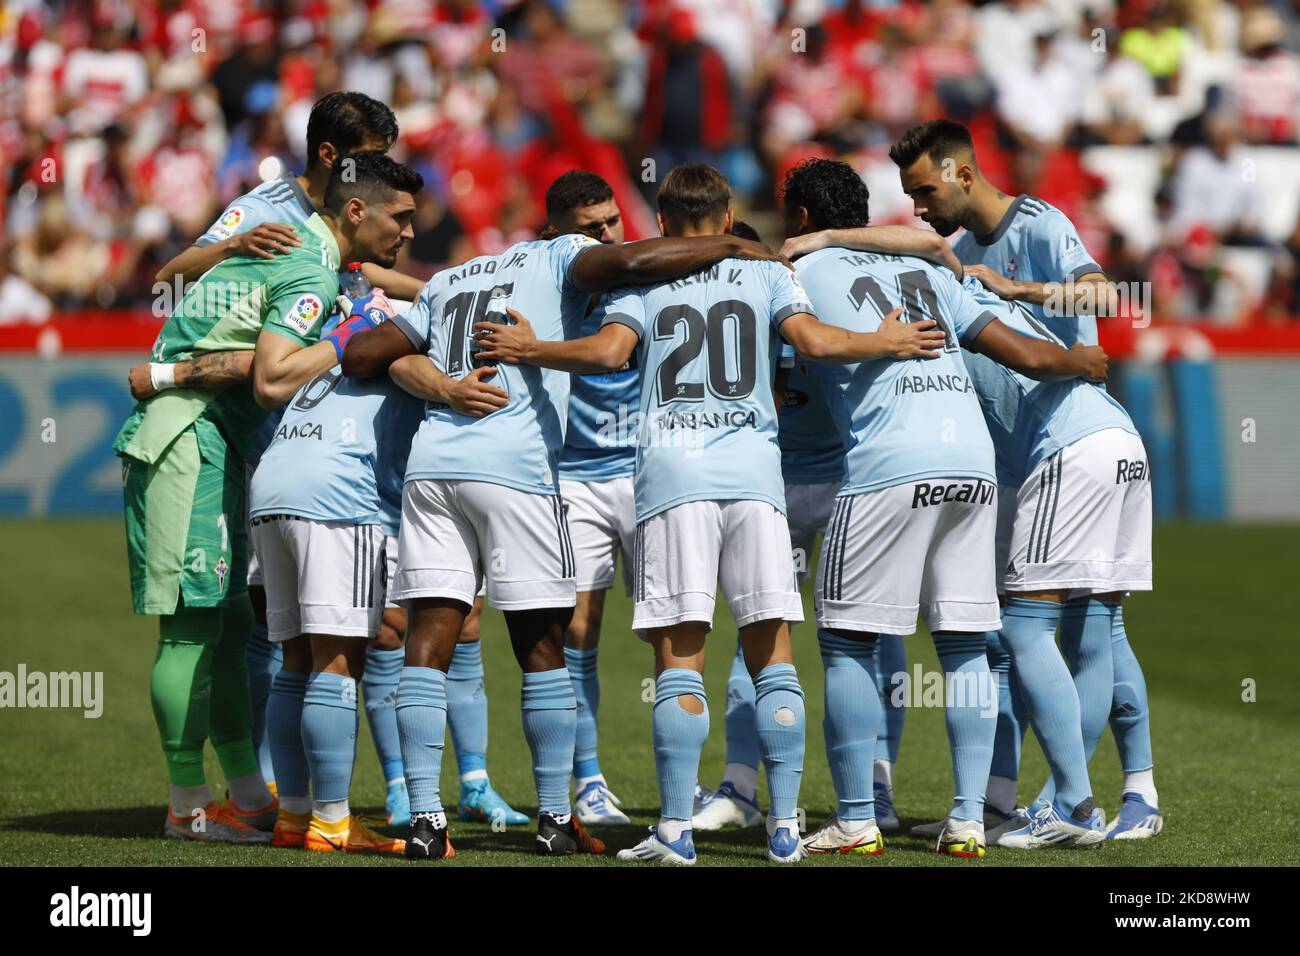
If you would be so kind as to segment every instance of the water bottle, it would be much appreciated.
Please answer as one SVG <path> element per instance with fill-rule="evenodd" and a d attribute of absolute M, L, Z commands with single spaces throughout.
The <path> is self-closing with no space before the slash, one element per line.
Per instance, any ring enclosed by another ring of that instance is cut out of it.
<path fill-rule="evenodd" d="M 492 289 L 483 315 L 480 321 L 508 325 L 514 324 L 514 320 L 506 312 L 509 295 L 508 288 L 498 286 Z M 478 359 L 478 355 L 481 351 L 476 336 L 472 339 L 470 354 L 472 368 L 480 368 L 485 364 Z"/>
<path fill-rule="evenodd" d="M 363 272 L 360 262 L 350 262 L 347 267 L 347 271 L 341 283 L 341 292 L 355 303 L 355 302 L 369 294 L 372 289 L 372 285 Z"/>

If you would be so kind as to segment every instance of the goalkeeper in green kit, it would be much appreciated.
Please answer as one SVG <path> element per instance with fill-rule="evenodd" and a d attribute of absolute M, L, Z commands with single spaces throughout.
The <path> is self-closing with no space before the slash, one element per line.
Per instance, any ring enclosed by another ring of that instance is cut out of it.
<path fill-rule="evenodd" d="M 208 271 L 186 292 L 161 329 L 152 353 L 155 393 L 138 403 L 113 444 L 122 459 L 128 556 L 134 612 L 159 615 L 159 644 L 152 672 L 151 696 L 170 781 L 170 806 L 163 834 L 168 837 L 246 843 L 270 842 L 278 803 L 264 783 L 251 739 L 251 707 L 245 653 L 252 613 L 245 595 L 248 548 L 245 519 L 245 459 L 268 410 L 286 404 L 304 383 L 338 363 L 348 336 L 374 324 L 363 299 L 323 340 L 319 333 L 338 296 L 340 264 L 354 259 L 391 267 L 403 242 L 413 237 L 414 196 L 423 186 L 421 176 L 380 153 L 358 153 L 335 164 L 326 192 L 324 211 L 293 227 L 301 244 L 275 259 L 229 258 Z M 212 801 L 203 770 L 203 746 L 210 737 L 228 784 L 228 797 L 222 805 Z"/>

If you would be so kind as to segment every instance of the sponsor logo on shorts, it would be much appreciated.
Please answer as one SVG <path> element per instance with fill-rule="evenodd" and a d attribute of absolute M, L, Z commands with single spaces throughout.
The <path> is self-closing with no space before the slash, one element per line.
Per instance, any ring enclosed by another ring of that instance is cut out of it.
<path fill-rule="evenodd" d="M 229 567 L 223 555 L 218 561 L 214 567 L 214 571 L 218 578 L 218 588 L 223 590 L 225 579 L 229 571 Z"/>
<path fill-rule="evenodd" d="M 304 335 L 309 334 L 324 309 L 322 301 L 317 295 L 307 294 L 300 297 L 284 316 L 284 323 Z"/>
<path fill-rule="evenodd" d="M 968 503 L 980 505 L 994 505 L 996 486 L 979 479 L 972 481 L 961 481 L 945 483 L 917 482 L 914 486 L 911 509 L 936 505 L 947 502 Z"/>
<path fill-rule="evenodd" d="M 1149 480 L 1149 472 L 1146 460 L 1137 460 L 1119 459 L 1117 463 L 1116 484 L 1120 484 L 1135 481 Z"/>
<path fill-rule="evenodd" d="M 945 375 L 920 375 L 902 376 L 897 379 L 895 385 L 895 394 L 934 392 L 952 392 L 971 393 L 975 391 L 970 379 L 966 376 L 954 373 Z"/>

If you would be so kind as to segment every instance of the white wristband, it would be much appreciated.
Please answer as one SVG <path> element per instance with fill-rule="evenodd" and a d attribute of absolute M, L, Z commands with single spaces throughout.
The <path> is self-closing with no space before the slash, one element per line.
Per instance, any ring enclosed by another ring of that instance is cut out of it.
<path fill-rule="evenodd" d="M 175 365 L 170 363 L 150 363 L 151 383 L 155 391 L 161 391 L 175 386 Z"/>

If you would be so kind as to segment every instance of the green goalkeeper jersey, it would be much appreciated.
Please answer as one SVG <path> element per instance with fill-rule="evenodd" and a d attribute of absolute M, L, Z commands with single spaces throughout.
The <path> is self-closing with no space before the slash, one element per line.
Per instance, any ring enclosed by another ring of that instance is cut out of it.
<path fill-rule="evenodd" d="M 238 256 L 219 263 L 191 285 L 160 331 L 150 356 L 153 362 L 175 363 L 214 351 L 254 350 L 260 332 L 268 331 L 288 337 L 304 347 L 315 342 L 339 292 L 340 253 L 334 237 L 318 214 L 293 227 L 302 245 L 271 260 Z M 247 460 L 266 412 L 257 405 L 249 385 L 219 390 L 183 388 L 169 389 L 138 403 L 113 443 L 117 453 L 154 464 L 189 426 L 195 424 L 204 457 L 223 458 L 226 444 Z"/>

